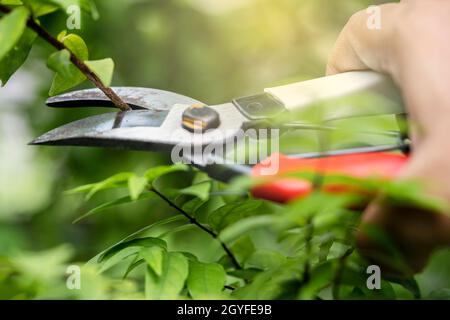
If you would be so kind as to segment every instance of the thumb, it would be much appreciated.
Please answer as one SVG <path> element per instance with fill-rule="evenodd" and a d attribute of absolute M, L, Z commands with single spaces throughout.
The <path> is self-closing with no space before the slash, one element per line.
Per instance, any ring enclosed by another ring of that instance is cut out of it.
<path fill-rule="evenodd" d="M 395 27 L 395 19 L 399 4 L 394 3 L 372 7 L 355 13 L 349 20 L 340 34 L 331 52 L 327 66 L 327 75 L 350 71 L 354 71 L 371 69 L 376 71 L 389 73 L 390 44 L 392 37 L 392 33 Z M 379 19 L 379 23 L 371 23 L 371 21 Z"/>

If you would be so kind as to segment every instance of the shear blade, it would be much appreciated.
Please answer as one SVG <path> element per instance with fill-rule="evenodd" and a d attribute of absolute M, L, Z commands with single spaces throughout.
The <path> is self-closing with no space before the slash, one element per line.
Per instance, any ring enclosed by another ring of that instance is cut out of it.
<path fill-rule="evenodd" d="M 197 147 L 221 145 L 235 139 L 245 121 L 244 116 L 231 104 L 227 104 L 211 107 L 221 111 L 223 116 L 222 121 L 218 128 L 201 134 L 195 134 L 181 127 L 182 114 L 190 105 L 176 104 L 168 110 L 133 110 L 122 113 L 123 117 L 119 127 L 114 126 L 118 113 L 109 113 L 93 116 L 67 124 L 52 130 L 31 142 L 32 145 L 53 145 L 110 147 L 133 150 L 155 151 L 168 150 L 176 145 L 180 146 Z"/>
<path fill-rule="evenodd" d="M 131 140 L 126 139 L 126 134 L 123 138 L 117 137 L 111 137 L 109 133 L 113 130 L 132 128 L 159 128 L 167 117 L 169 111 L 147 110 L 135 110 L 125 113 L 119 129 L 112 129 L 118 113 L 109 113 L 93 116 L 70 123 L 57 128 L 39 137 L 30 143 L 32 145 L 60 145 L 83 146 L 106 146 L 125 147 L 127 143 L 132 149 L 134 145 Z"/>
<path fill-rule="evenodd" d="M 133 109 L 169 110 L 174 104 L 195 104 L 200 102 L 192 98 L 171 92 L 156 89 L 135 87 L 112 87 L 113 91 L 125 102 Z M 99 89 L 87 89 L 67 93 L 52 97 L 47 100 L 46 104 L 51 107 L 65 108 L 84 107 L 114 107 L 109 98 Z"/>

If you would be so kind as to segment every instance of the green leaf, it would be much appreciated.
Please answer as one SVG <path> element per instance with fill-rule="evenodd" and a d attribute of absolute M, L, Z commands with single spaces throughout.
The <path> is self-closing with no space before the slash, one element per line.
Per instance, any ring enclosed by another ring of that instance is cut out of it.
<path fill-rule="evenodd" d="M 255 246 L 250 236 L 245 236 L 240 238 L 233 243 L 231 247 L 231 250 L 239 262 L 243 262 L 247 260 L 255 251 Z"/>
<path fill-rule="evenodd" d="M 193 214 L 204 204 L 206 203 L 206 202 L 198 198 L 194 198 L 190 200 L 183 204 L 182 209 L 187 212 Z"/>
<path fill-rule="evenodd" d="M 0 4 L 7 5 L 15 6 L 16 5 L 21 5 L 23 4 L 21 0 L 0 0 Z"/>
<path fill-rule="evenodd" d="M 131 256 L 137 255 L 139 251 L 139 247 L 130 246 L 132 247 L 127 247 L 113 254 L 109 257 L 101 262 L 101 267 L 98 273 L 102 273 L 121 262 Z"/>
<path fill-rule="evenodd" d="M 141 265 L 145 262 L 143 259 L 139 259 L 139 254 L 135 256 L 135 257 L 130 263 L 125 272 L 122 278 L 122 279 L 126 279 L 131 272 L 136 268 Z"/>
<path fill-rule="evenodd" d="M 50 0 L 22 0 L 23 4 L 24 5 L 30 10 L 33 16 L 37 18 L 54 12 L 60 9 L 57 4 L 54 3 Z"/>
<path fill-rule="evenodd" d="M 202 200 L 205 201 L 209 198 L 209 194 L 211 187 L 211 181 L 204 181 L 206 182 L 201 182 L 180 190 L 177 191 L 181 194 L 190 195 L 197 197 Z"/>
<path fill-rule="evenodd" d="M 167 245 L 164 240 L 152 237 L 145 237 L 143 238 L 138 238 L 120 242 L 117 244 L 109 248 L 100 254 L 98 258 L 98 262 L 102 262 L 121 250 L 127 247 L 143 247 L 160 246 L 167 249 Z"/>
<path fill-rule="evenodd" d="M 128 187 L 130 194 L 131 199 L 133 200 L 137 200 L 142 193 L 146 188 L 147 184 L 147 179 L 144 177 L 140 177 L 133 175 L 135 176 L 131 176 L 128 180 Z"/>
<path fill-rule="evenodd" d="M 94 1 L 92 0 L 80 0 L 80 3 L 82 11 L 89 13 L 90 13 L 92 19 L 97 20 L 99 17 L 99 13 Z"/>
<path fill-rule="evenodd" d="M 137 199 L 132 199 L 131 196 L 126 196 L 100 205 L 91 210 L 74 220 L 73 223 L 77 223 L 82 220 L 86 218 L 101 212 L 108 209 L 115 207 L 119 205 L 125 204 L 141 200 L 147 199 L 154 195 L 151 194 L 153 193 L 147 193 L 143 194 L 140 194 Z"/>
<path fill-rule="evenodd" d="M 57 40 L 61 42 L 62 42 L 67 35 L 68 35 L 67 30 L 64 30 L 60 32 L 57 36 Z"/>
<path fill-rule="evenodd" d="M 42 284 L 51 282 L 60 277 L 64 274 L 65 264 L 70 261 L 73 256 L 74 251 L 72 247 L 68 245 L 58 245 L 60 246 L 43 251 L 33 251 L 35 252 L 19 251 L 11 256 L 11 261 L 15 268 L 15 273 L 19 276 L 21 280 L 29 279 L 33 281 L 40 281 Z M 4 278 L 1 278 L 0 285 L 3 285 Z"/>
<path fill-rule="evenodd" d="M 263 227 L 272 226 L 276 220 L 272 215 L 262 215 L 260 216 L 250 217 L 242 220 L 224 229 L 220 234 L 220 239 L 225 242 L 231 241 L 242 236 L 252 230 Z"/>
<path fill-rule="evenodd" d="M 74 87 L 86 80 L 86 78 L 77 68 L 72 65 L 70 68 L 70 76 L 65 77 L 60 74 L 56 74 L 53 80 L 49 93 L 50 96 L 54 96 L 64 92 L 65 91 Z"/>
<path fill-rule="evenodd" d="M 428 297 L 433 292 L 437 292 L 450 287 L 450 248 L 444 248 L 434 252 L 430 259 L 428 264 L 425 269 L 418 275 L 416 277 L 417 280 L 424 297 Z"/>
<path fill-rule="evenodd" d="M 162 248 L 158 246 L 155 246 L 151 247 L 146 247 L 142 248 L 139 252 L 139 256 L 145 260 L 145 261 L 151 269 L 157 276 L 161 276 L 163 271 L 163 260 L 166 253 L 165 249 Z"/>
<path fill-rule="evenodd" d="M 105 58 L 107 59 L 89 61 L 85 61 L 86 65 L 97 75 L 105 86 L 110 86 L 111 83 L 114 70 L 114 63 L 112 59 L 110 58 Z"/>
<path fill-rule="evenodd" d="M 262 271 L 258 269 L 239 269 L 237 270 L 232 270 L 228 272 L 231 275 L 238 278 L 243 279 L 249 282 L 253 281 L 253 280 L 258 274 L 262 273 Z"/>
<path fill-rule="evenodd" d="M 94 2 L 91 0 L 40 0 L 38 1 L 50 4 L 51 4 L 55 6 L 60 9 L 64 10 L 66 12 L 69 7 L 75 5 L 79 7 L 81 11 L 90 15 L 94 20 L 98 19 L 99 16 L 98 11 L 96 7 Z"/>
<path fill-rule="evenodd" d="M 200 171 L 195 171 L 195 175 L 192 181 L 192 184 L 198 184 L 204 182 L 212 182 L 213 180 L 209 177 L 207 173 Z"/>
<path fill-rule="evenodd" d="M 137 241 L 138 244 L 142 241 L 146 244 L 147 240 L 142 240 L 148 238 L 135 238 L 145 232 L 157 227 L 173 223 L 184 222 L 187 220 L 184 216 L 179 215 L 175 215 L 164 219 L 159 220 L 134 232 L 118 242 L 103 251 L 92 258 L 87 262 L 87 265 L 94 265 L 103 259 L 108 252 L 113 252 L 119 250 L 124 247 L 128 246 L 132 241 Z M 167 249 L 167 245 L 164 240 L 152 238 L 157 240 L 149 240 L 149 242 Z"/>
<path fill-rule="evenodd" d="M 396 243 L 389 234 L 385 230 L 374 224 L 362 224 L 360 228 L 366 235 L 382 249 L 377 255 L 377 259 L 387 266 L 392 269 L 406 274 L 411 271 Z"/>
<path fill-rule="evenodd" d="M 224 288 L 226 281 L 226 272 L 220 264 L 212 263 L 211 264 L 193 261 L 190 261 L 189 266 L 189 275 L 187 281 L 187 285 L 190 295 L 195 299 L 206 299 L 217 298 Z"/>
<path fill-rule="evenodd" d="M 181 232 L 192 229 L 196 229 L 198 227 L 193 224 L 187 224 L 185 225 L 181 225 L 173 228 L 162 233 L 157 236 L 160 238 L 164 238 L 168 236 L 172 235 L 175 233 Z"/>
<path fill-rule="evenodd" d="M 126 241 L 146 231 L 148 231 L 154 228 L 173 223 L 177 223 L 181 222 L 185 223 L 188 221 L 187 218 L 182 215 L 176 215 L 163 219 L 159 220 L 149 225 L 144 227 L 130 235 L 120 242 L 119 243 Z"/>
<path fill-rule="evenodd" d="M 246 286 L 234 291 L 232 295 L 244 300 L 253 299 L 261 300 L 286 299 L 284 296 L 291 290 L 289 283 L 301 280 L 301 277 L 303 273 L 304 265 L 303 261 L 299 259 L 292 259 L 277 268 L 262 272 L 256 275 L 251 283 Z M 297 283 L 294 287 L 298 288 Z M 286 297 L 290 299 L 294 297 Z"/>
<path fill-rule="evenodd" d="M 65 191 L 63 192 L 67 195 L 70 195 L 80 193 L 85 193 L 90 191 L 95 185 L 95 183 L 91 183 L 93 184 L 88 184 L 84 185 L 71 189 Z"/>
<path fill-rule="evenodd" d="M 29 29 L 26 29 L 19 40 L 13 48 L 13 49 L 8 52 L 0 62 L 0 80 L 2 83 L 4 86 L 10 78 L 25 61 L 27 58 L 34 42 L 37 36 L 35 32 Z"/>
<path fill-rule="evenodd" d="M 330 285 L 333 280 L 336 260 L 332 260 L 319 265 L 314 268 L 311 273 L 311 280 L 301 287 L 298 294 L 298 298 L 302 300 L 306 300 L 315 299 L 320 291 L 321 290 Z"/>
<path fill-rule="evenodd" d="M 135 174 L 131 172 L 122 172 L 124 173 L 119 173 L 97 183 L 90 184 L 82 186 L 66 191 L 66 193 L 70 194 L 83 192 L 87 192 L 86 200 L 88 200 L 99 191 L 115 188 L 126 187 L 129 179 Z"/>
<path fill-rule="evenodd" d="M 146 247 L 150 247 L 157 246 L 165 249 L 167 245 L 163 240 L 157 238 L 149 237 L 144 238 L 140 238 L 120 243 L 107 250 L 98 257 L 97 261 L 101 266 L 100 272 L 103 272 L 115 265 L 121 262 L 131 256 L 138 254 L 142 248 Z"/>
<path fill-rule="evenodd" d="M 26 27 L 26 23 L 29 16 L 29 11 L 24 7 L 19 7 L 3 17 L 0 21 L 0 61 L 4 58 L 10 50 L 12 50 L 23 34 Z"/>
<path fill-rule="evenodd" d="M 209 220 L 209 215 L 216 210 L 226 204 L 222 196 L 214 195 L 210 193 L 210 198 L 205 202 L 201 200 L 198 198 L 193 198 L 202 202 L 202 204 L 194 209 L 194 210 L 187 212 L 190 212 L 196 217 L 198 221 L 202 223 L 207 224 Z"/>
<path fill-rule="evenodd" d="M 282 264 L 286 261 L 286 257 L 280 253 L 276 251 L 270 250 L 258 250 L 251 255 L 246 261 L 246 267 L 250 268 L 253 267 L 258 268 L 264 270 L 276 268 Z"/>
<path fill-rule="evenodd" d="M 431 292 L 429 296 L 429 299 L 438 300 L 450 300 L 450 289 L 448 288 L 443 288 L 445 289 L 441 289 Z"/>
<path fill-rule="evenodd" d="M 418 283 L 415 278 L 411 277 L 409 278 L 403 278 L 393 279 L 389 278 L 390 283 L 391 282 L 399 285 L 408 291 L 414 298 L 415 299 L 421 299 L 422 293 L 421 295 L 421 290 Z"/>
<path fill-rule="evenodd" d="M 126 185 L 127 184 L 130 177 L 134 176 L 134 173 L 128 172 L 124 172 L 115 175 L 100 182 L 95 184 L 92 189 L 91 189 L 87 195 L 87 199 L 91 198 L 94 195 L 99 191 L 113 188 L 122 187 Z"/>
<path fill-rule="evenodd" d="M 188 169 L 189 168 L 185 165 L 181 164 L 175 164 L 177 165 L 164 166 L 160 166 L 149 169 L 144 175 L 147 179 L 149 183 L 151 183 L 156 179 L 164 175 L 175 172 L 180 171 L 187 171 Z"/>
<path fill-rule="evenodd" d="M 285 216 L 285 220 L 291 221 L 300 226 L 305 226 L 311 219 L 319 214 L 322 214 L 330 212 L 334 213 L 339 211 L 354 204 L 358 197 L 351 194 L 331 194 L 320 192 L 316 192 L 306 197 L 288 204 Z"/>
<path fill-rule="evenodd" d="M 366 269 L 356 265 L 347 264 L 342 270 L 341 287 L 348 286 L 359 289 L 360 293 L 363 294 L 363 298 L 358 296 L 355 298 L 373 299 L 395 299 L 395 292 L 391 284 L 383 279 L 381 281 L 381 290 L 372 290 L 367 288 L 366 280 L 368 276 L 366 272 Z M 347 298 L 345 294 L 339 294 L 344 299 L 354 298 L 352 293 L 349 292 Z"/>
<path fill-rule="evenodd" d="M 167 253 L 164 258 L 163 268 L 161 276 L 158 276 L 149 266 L 147 269 L 145 281 L 145 294 L 147 299 L 154 300 L 163 300 L 176 299 L 183 288 L 188 275 L 189 266 L 188 265 L 188 260 L 182 253 L 175 253 Z"/>
<path fill-rule="evenodd" d="M 189 261 L 198 261 L 198 258 L 193 254 L 189 252 L 183 251 L 177 251 L 183 254 Z"/>
<path fill-rule="evenodd" d="M 48 58 L 47 63 L 48 68 L 49 68 L 62 76 L 62 77 L 67 78 L 71 76 L 72 71 L 71 67 L 73 67 L 71 62 L 70 59 L 70 54 L 68 50 L 65 49 L 54 53 Z"/>
<path fill-rule="evenodd" d="M 58 10 L 58 7 L 55 5 L 46 0 L 22 0 L 23 4 L 30 10 L 33 16 L 33 17 L 37 18 L 54 12 Z"/>
<path fill-rule="evenodd" d="M 262 213 L 261 207 L 264 201 L 258 200 L 248 200 L 242 202 L 234 203 L 230 203 L 225 205 L 210 213 L 208 221 L 213 228 L 217 230 L 223 230 L 227 226 L 246 217 L 257 215 Z"/>
<path fill-rule="evenodd" d="M 60 59 L 53 57 L 53 54 L 50 58 L 49 65 L 56 64 L 58 70 L 53 80 L 49 93 L 50 97 L 63 92 L 81 83 L 86 80 L 86 76 L 71 63 L 68 67 L 67 62 L 67 53 L 63 53 Z M 81 60 L 88 60 L 89 56 L 88 49 L 84 41 L 80 36 L 73 34 L 68 34 L 64 31 L 58 36 L 58 40 L 62 42 L 75 56 Z M 63 69 L 63 74 L 58 71 Z M 62 65 L 62 66 L 57 63 L 59 61 Z"/>
<path fill-rule="evenodd" d="M 353 248 L 345 244 L 336 241 L 331 244 L 327 257 L 328 260 L 337 259 L 342 257 L 347 254 L 348 254 L 349 250 L 353 250 L 351 249 Z"/>
<path fill-rule="evenodd" d="M 71 33 L 72 34 L 67 34 L 65 30 L 58 36 L 58 40 L 62 42 L 75 56 L 81 60 L 88 60 L 89 58 L 89 53 L 88 48 L 84 40 L 78 35 Z"/>
<path fill-rule="evenodd" d="M 56 5 L 60 8 L 65 10 L 71 6 L 74 5 L 80 6 L 80 0 L 39 0 L 41 1 L 55 4 Z"/>

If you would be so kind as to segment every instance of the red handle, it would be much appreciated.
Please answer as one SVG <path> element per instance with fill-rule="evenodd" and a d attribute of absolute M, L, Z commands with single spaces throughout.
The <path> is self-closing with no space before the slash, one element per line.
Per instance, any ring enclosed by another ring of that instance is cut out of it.
<path fill-rule="evenodd" d="M 252 193 L 255 197 L 283 203 L 306 196 L 314 189 L 310 181 L 304 179 L 287 177 L 282 176 L 290 172 L 316 172 L 324 175 L 329 174 L 333 174 L 344 175 L 356 178 L 366 178 L 375 177 L 390 180 L 396 177 L 403 166 L 407 163 L 408 157 L 401 154 L 387 153 L 382 152 L 378 153 L 358 153 L 347 155 L 342 155 L 319 158 L 293 158 L 280 154 L 273 154 L 268 158 L 259 164 L 253 167 L 251 176 L 267 178 L 274 177 L 280 177 L 252 188 Z M 349 185 L 329 184 L 324 186 L 325 190 L 332 193 L 349 192 Z M 279 170 L 268 170 L 270 168 L 278 167 Z M 267 175 L 269 171 L 273 171 L 273 174 Z"/>

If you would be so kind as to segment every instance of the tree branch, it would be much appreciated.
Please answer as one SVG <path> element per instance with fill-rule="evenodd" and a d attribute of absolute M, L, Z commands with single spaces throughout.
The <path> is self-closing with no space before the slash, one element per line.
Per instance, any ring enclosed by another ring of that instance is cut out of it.
<path fill-rule="evenodd" d="M 127 111 L 132 109 L 109 87 L 104 85 L 104 84 L 100 78 L 80 59 L 68 48 L 49 33 L 42 27 L 31 17 L 27 20 L 27 27 L 31 29 L 37 33 L 39 37 L 40 37 L 46 41 L 58 50 L 67 50 L 70 55 L 70 60 L 89 80 L 107 96 L 116 107 L 123 111 Z M 7 14 L 11 12 L 11 9 L 8 7 L 0 4 L 0 11 Z"/>
<path fill-rule="evenodd" d="M 154 188 L 150 188 L 150 191 L 154 192 L 157 195 L 169 205 L 175 209 L 183 215 L 188 219 L 190 223 L 195 225 L 215 239 L 219 242 L 233 264 L 237 269 L 242 269 L 242 268 L 236 258 L 232 252 L 228 247 L 218 236 L 215 232 L 209 229 L 204 226 L 188 213 L 184 210 L 178 206 L 164 195 Z"/>
<path fill-rule="evenodd" d="M 312 218 L 310 217 L 307 222 L 306 226 L 307 230 L 307 232 L 305 240 L 305 250 L 306 260 L 304 266 L 303 276 L 302 281 L 304 283 L 308 283 L 311 279 L 311 264 L 312 242 L 314 234 L 314 225 L 312 221 Z"/>
<path fill-rule="evenodd" d="M 338 259 L 338 263 L 332 283 L 332 296 L 334 300 L 340 300 L 340 288 L 344 271 L 348 257 L 353 253 L 354 249 L 355 248 L 351 247 Z M 351 232 L 349 227 L 346 231 L 345 239 L 344 242 L 347 243 L 351 241 Z"/>
<path fill-rule="evenodd" d="M 344 271 L 347 259 L 353 252 L 353 249 L 348 249 L 343 256 L 339 258 L 338 263 L 337 269 L 334 276 L 332 283 L 332 296 L 334 300 L 340 300 L 340 288 Z"/>

